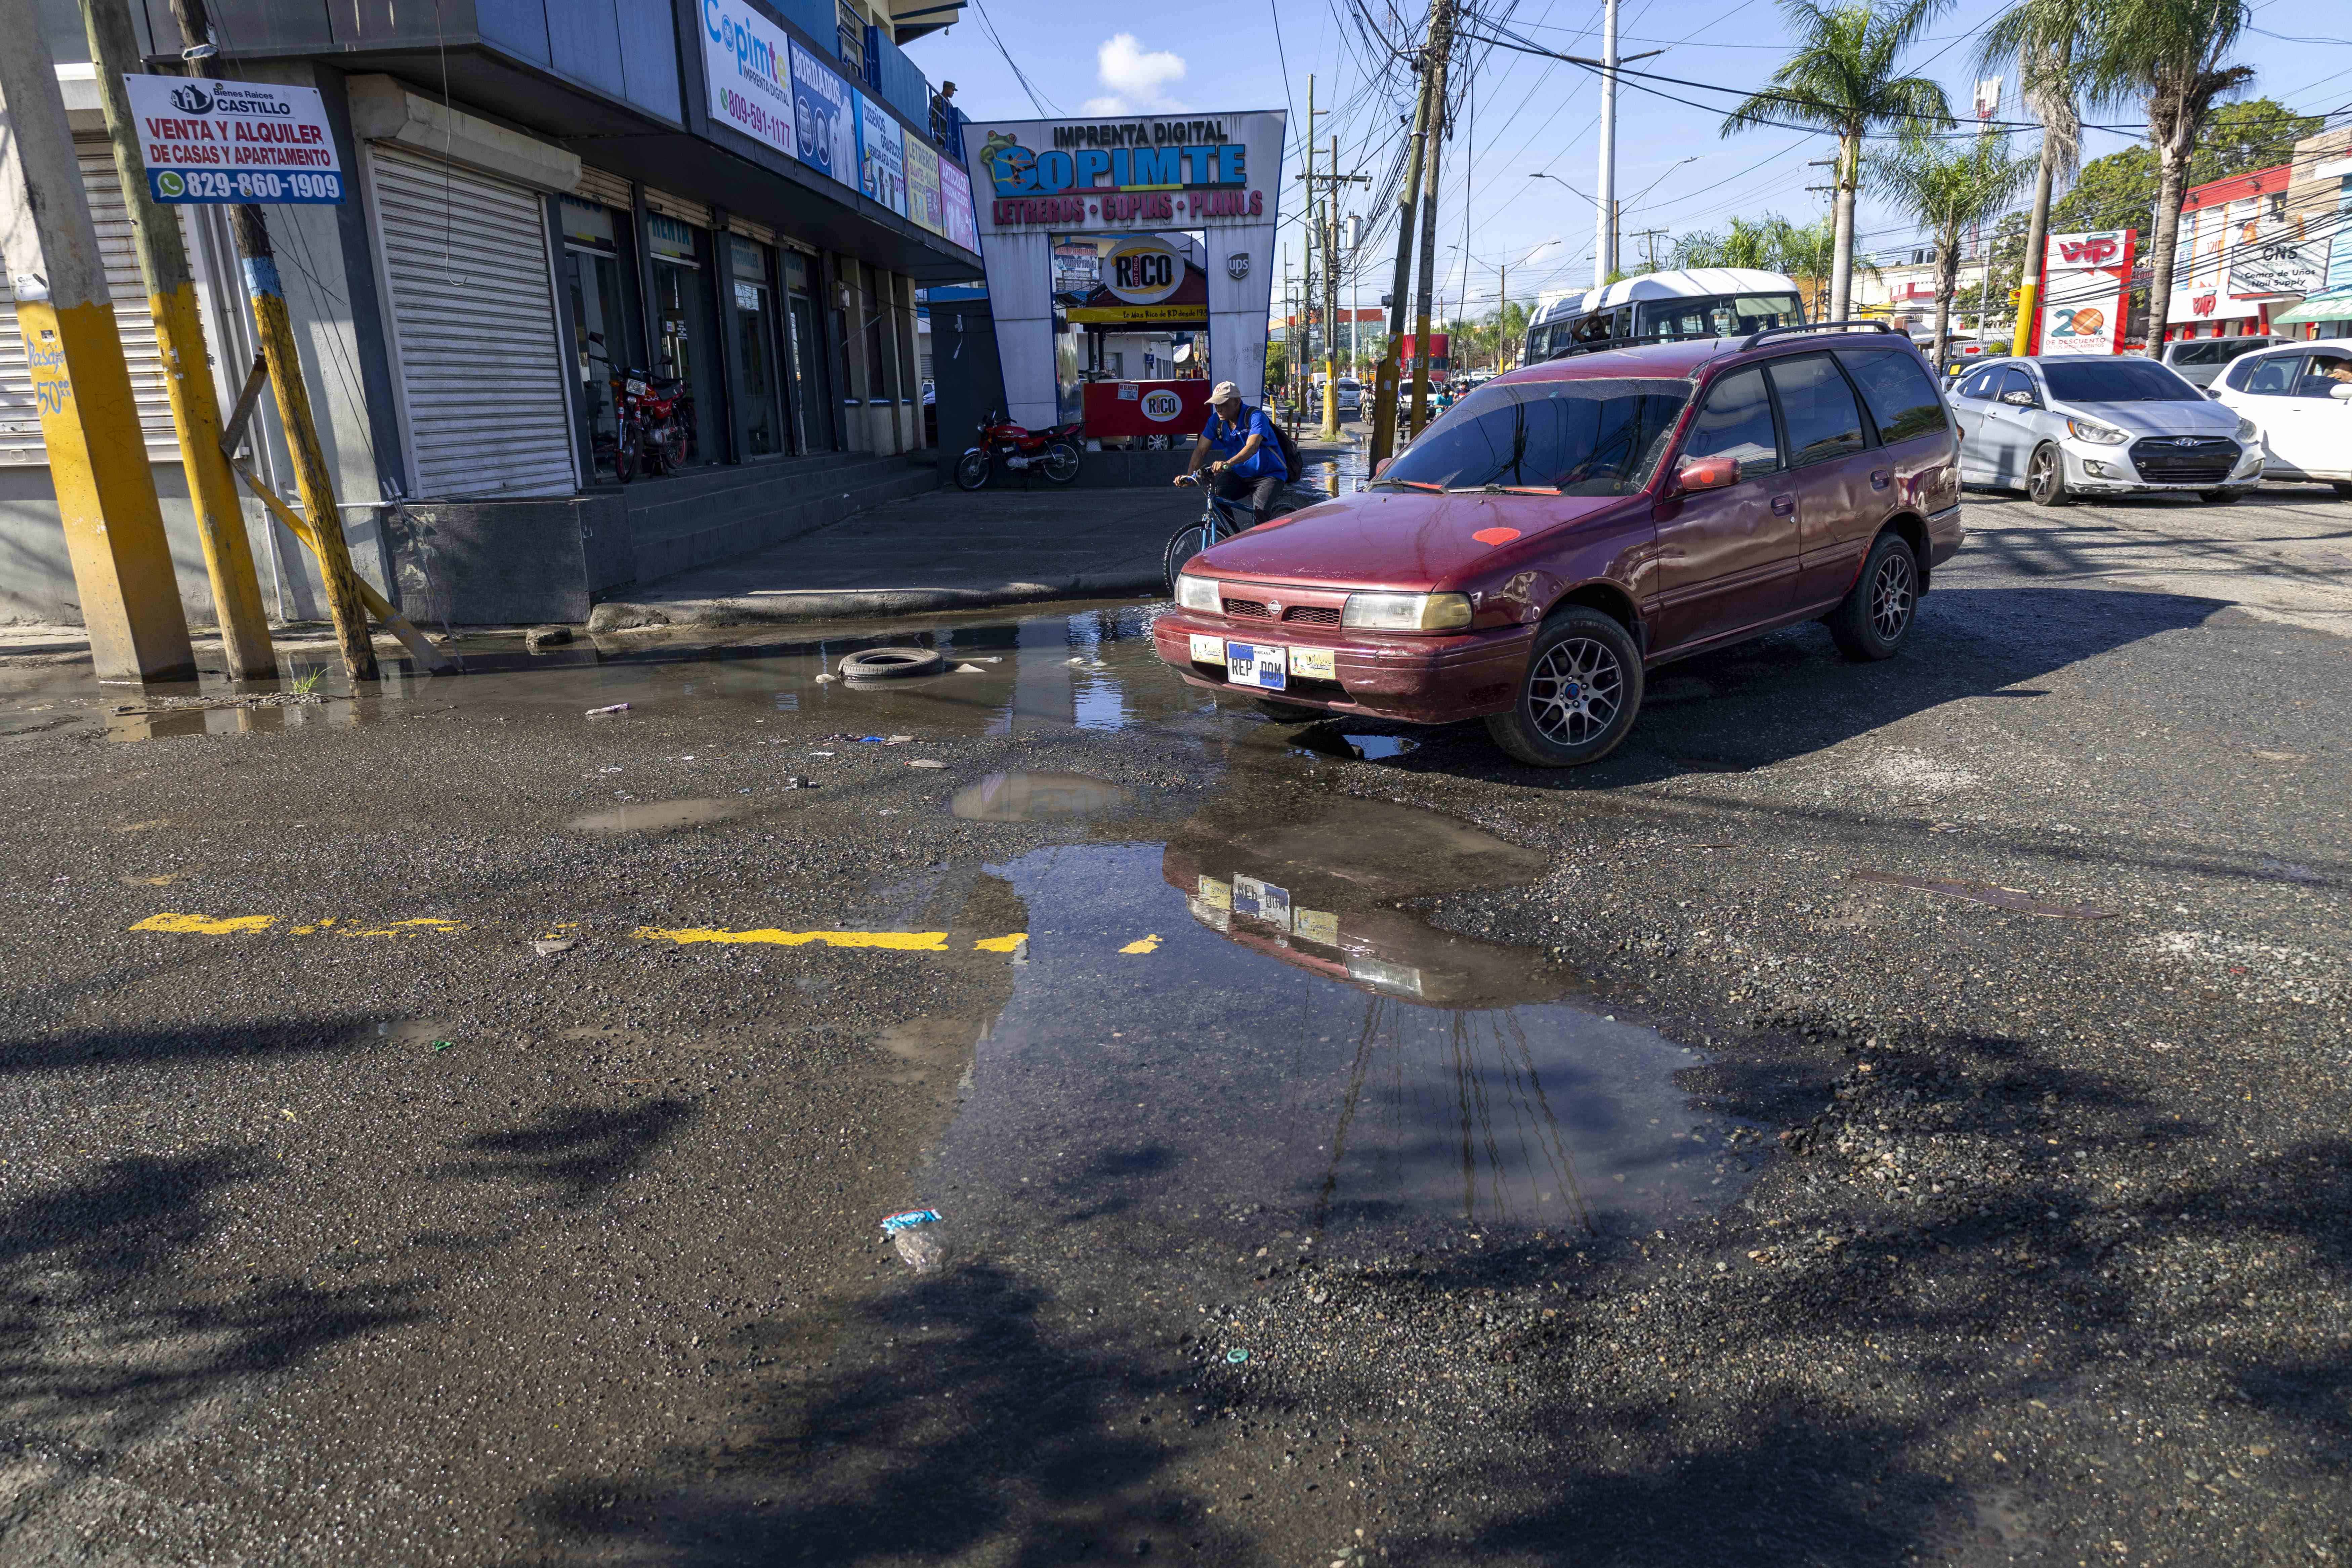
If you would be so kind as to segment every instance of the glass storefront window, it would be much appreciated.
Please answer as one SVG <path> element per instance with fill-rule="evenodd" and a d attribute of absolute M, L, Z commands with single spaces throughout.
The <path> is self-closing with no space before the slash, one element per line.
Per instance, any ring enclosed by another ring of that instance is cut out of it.
<path fill-rule="evenodd" d="M 717 369 L 710 302 L 701 273 L 703 247 L 701 232 L 678 220 L 656 214 L 648 216 L 648 243 L 653 263 L 654 311 L 656 333 L 655 373 L 686 381 L 694 407 L 688 424 L 688 464 L 710 460 L 720 448 L 710 425 L 721 403 L 709 381 Z"/>
<path fill-rule="evenodd" d="M 808 258 L 797 252 L 785 251 L 781 259 L 787 313 L 786 367 L 791 382 L 789 403 L 794 425 L 798 450 L 803 454 L 831 447 L 829 416 L 824 391 L 824 358 Z"/>
<path fill-rule="evenodd" d="M 739 408 L 747 458 L 774 455 L 786 451 L 775 359 L 777 325 L 766 246 L 730 234 L 729 240 L 739 375 Z"/>
<path fill-rule="evenodd" d="M 636 337 L 616 237 L 617 214 L 609 208 L 564 196 L 559 203 L 563 241 L 562 275 L 571 304 L 582 409 L 587 425 L 592 468 L 600 474 L 612 476 L 617 433 L 613 380 L 634 363 L 633 345 Z"/>

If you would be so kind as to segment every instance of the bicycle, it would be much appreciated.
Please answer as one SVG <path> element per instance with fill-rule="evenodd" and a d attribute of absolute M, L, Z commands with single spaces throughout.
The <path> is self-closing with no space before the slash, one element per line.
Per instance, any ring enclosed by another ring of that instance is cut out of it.
<path fill-rule="evenodd" d="M 1255 507 L 1218 496 L 1204 472 L 1181 476 L 1180 481 L 1194 485 L 1203 491 L 1204 506 L 1202 518 L 1180 529 L 1170 540 L 1163 556 L 1163 576 L 1166 592 L 1172 595 L 1179 569 L 1194 555 L 1259 522 Z M 1248 521 L 1239 520 L 1246 514 Z"/>

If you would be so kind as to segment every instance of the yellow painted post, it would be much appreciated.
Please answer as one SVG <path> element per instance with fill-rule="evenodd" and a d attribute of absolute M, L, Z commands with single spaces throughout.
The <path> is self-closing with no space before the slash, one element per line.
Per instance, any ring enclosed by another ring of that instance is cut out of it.
<path fill-rule="evenodd" d="M 194 679 L 194 665 L 152 472 L 64 105 L 32 0 L 0 0 L 0 35 L 18 41 L 0 47 L 0 249 L 28 359 L 50 474 L 99 679 L 111 683 Z"/>
<path fill-rule="evenodd" d="M 295 467 L 298 491 L 310 523 L 313 552 L 320 564 L 339 646 L 350 678 L 355 682 L 375 680 L 379 674 L 360 582 L 341 526 L 332 484 L 320 444 L 269 237 L 259 208 L 247 205 L 235 209 L 235 225 L 249 301 L 283 427 Z"/>
<path fill-rule="evenodd" d="M 194 286 L 177 216 L 151 196 L 135 116 L 131 110 L 122 77 L 143 63 L 124 0 L 81 0 L 101 103 L 150 299 L 150 307 L 229 675 L 241 679 L 266 679 L 276 675 L 274 649 L 235 479 L 219 447 L 220 409 L 204 338 Z"/>

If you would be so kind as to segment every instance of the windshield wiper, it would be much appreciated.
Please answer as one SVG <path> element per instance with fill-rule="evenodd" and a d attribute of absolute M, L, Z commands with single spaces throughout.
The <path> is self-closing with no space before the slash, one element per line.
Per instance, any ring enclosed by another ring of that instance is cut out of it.
<path fill-rule="evenodd" d="M 1370 480 L 1369 485 L 1375 487 L 1393 485 L 1407 487 L 1436 493 L 1444 493 L 1444 486 L 1432 482 L 1384 477 Z"/>
<path fill-rule="evenodd" d="M 1556 495 L 1559 493 L 1559 487 L 1529 485 L 1506 485 L 1490 482 L 1479 488 L 1478 493 L 1501 494 L 1528 494 Z"/>

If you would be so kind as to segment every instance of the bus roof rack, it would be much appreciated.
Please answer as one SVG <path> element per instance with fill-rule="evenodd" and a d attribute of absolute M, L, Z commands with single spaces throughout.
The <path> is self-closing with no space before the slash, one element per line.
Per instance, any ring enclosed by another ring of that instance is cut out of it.
<path fill-rule="evenodd" d="M 1751 334 L 1738 346 L 1738 352 L 1749 351 L 1766 339 L 1773 336 L 1857 328 L 1868 328 L 1882 333 L 1893 333 L 1893 328 L 1886 321 L 1874 319 L 1850 319 L 1839 321 L 1816 322 L 1770 328 Z"/>

